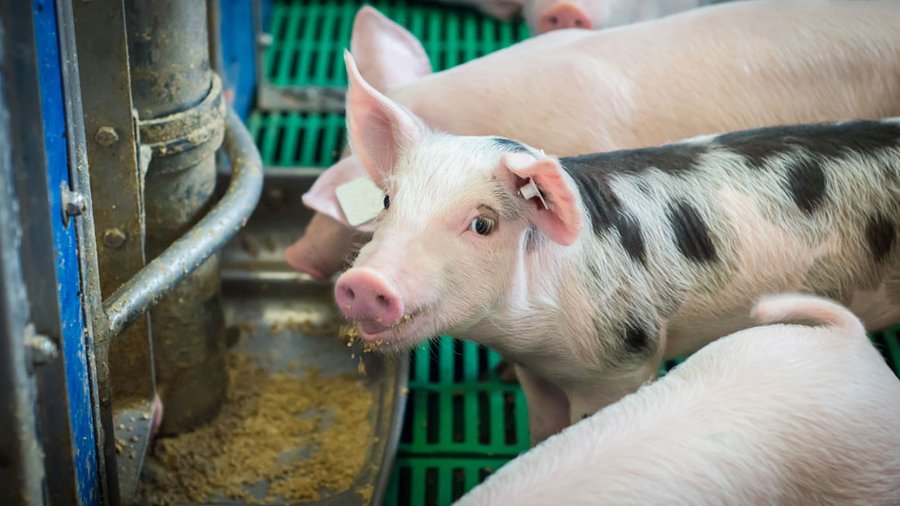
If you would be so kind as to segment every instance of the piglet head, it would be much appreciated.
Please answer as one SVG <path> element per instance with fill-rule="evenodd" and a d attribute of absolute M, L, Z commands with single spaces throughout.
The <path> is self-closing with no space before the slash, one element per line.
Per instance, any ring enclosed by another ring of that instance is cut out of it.
<path fill-rule="evenodd" d="M 343 315 L 356 322 L 363 338 L 370 341 L 380 340 L 395 345 L 413 345 L 423 338 L 443 333 L 465 331 L 492 313 L 503 303 L 516 276 L 522 276 L 523 258 L 542 247 L 563 247 L 576 241 L 581 233 L 583 210 L 573 183 L 557 160 L 525 145 L 495 137 L 459 137 L 432 131 L 405 109 L 383 96 L 361 78 L 350 55 L 345 54 L 349 76 L 347 119 L 351 148 L 374 182 L 385 191 L 384 209 L 376 220 L 373 239 L 361 249 L 352 267 L 341 275 L 335 286 L 335 298 Z"/>

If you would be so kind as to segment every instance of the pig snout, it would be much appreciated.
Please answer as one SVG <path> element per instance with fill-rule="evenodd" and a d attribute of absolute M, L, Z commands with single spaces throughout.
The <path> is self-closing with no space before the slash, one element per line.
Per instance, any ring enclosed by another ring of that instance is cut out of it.
<path fill-rule="evenodd" d="M 380 332 L 396 324 L 404 314 L 404 306 L 396 290 L 386 279 L 376 272 L 370 269 L 362 267 L 348 270 L 338 280 L 335 286 L 335 298 L 339 308 L 347 318 L 355 321 L 360 325 L 363 332 L 373 334 Z"/>
<path fill-rule="evenodd" d="M 542 13 L 539 19 L 539 33 L 545 33 L 554 30 L 570 28 L 592 29 L 594 24 L 591 18 L 583 9 L 572 3 L 565 2 L 551 6 Z"/>

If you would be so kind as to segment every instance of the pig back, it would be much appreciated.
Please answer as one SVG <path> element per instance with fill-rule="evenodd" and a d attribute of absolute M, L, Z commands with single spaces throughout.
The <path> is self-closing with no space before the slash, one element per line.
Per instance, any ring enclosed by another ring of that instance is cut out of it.
<path fill-rule="evenodd" d="M 768 2 L 737 3 L 692 11 L 646 23 L 602 31 L 566 30 L 551 32 L 391 91 L 391 96 L 435 127 L 455 134 L 488 135 L 500 133 L 561 156 L 661 144 L 698 135 L 765 126 L 862 118 L 871 120 L 900 114 L 900 9 L 886 2 L 850 2 L 819 4 Z"/>

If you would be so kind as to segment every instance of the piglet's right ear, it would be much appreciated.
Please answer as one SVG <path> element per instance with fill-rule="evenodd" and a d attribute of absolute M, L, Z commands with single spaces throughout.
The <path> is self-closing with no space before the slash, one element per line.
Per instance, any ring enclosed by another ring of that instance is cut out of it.
<path fill-rule="evenodd" d="M 512 179 L 516 192 L 533 182 L 536 188 L 522 190 L 523 195 L 534 203 L 531 220 L 534 224 L 553 241 L 567 246 L 575 242 L 583 227 L 583 217 L 578 204 L 578 197 L 571 187 L 558 160 L 550 157 L 537 158 L 525 153 L 505 153 L 500 164 L 514 176 Z"/>
<path fill-rule="evenodd" d="M 352 150 L 375 183 L 384 188 L 384 179 L 394 171 L 400 155 L 420 140 L 424 133 L 424 128 L 413 115 L 371 87 L 361 76 L 353 58 L 348 51 L 344 51 L 344 57 L 348 73 L 349 85 L 347 96 L 347 126 Z"/>

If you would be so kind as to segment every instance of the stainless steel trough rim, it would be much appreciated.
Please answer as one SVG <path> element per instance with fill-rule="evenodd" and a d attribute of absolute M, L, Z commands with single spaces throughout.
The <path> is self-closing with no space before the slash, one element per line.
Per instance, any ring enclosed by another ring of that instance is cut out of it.
<path fill-rule="evenodd" d="M 103 310 L 107 317 L 107 325 L 104 333 L 106 338 L 112 339 L 144 312 L 170 292 L 179 282 L 192 272 L 214 253 L 219 250 L 244 226 L 259 202 L 263 186 L 263 167 L 261 159 L 252 137 L 236 113 L 230 107 L 227 112 L 225 134 L 223 146 L 232 166 L 232 177 L 227 191 L 213 209 L 186 233 L 170 245 L 163 253 L 146 265 L 103 302 Z"/>

